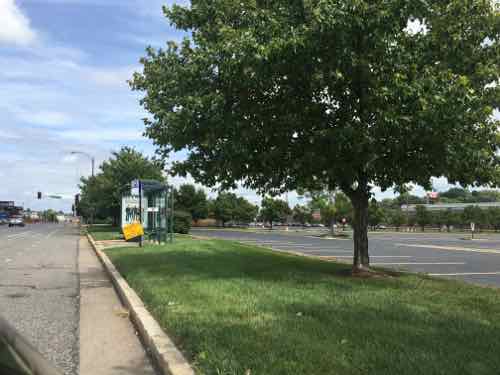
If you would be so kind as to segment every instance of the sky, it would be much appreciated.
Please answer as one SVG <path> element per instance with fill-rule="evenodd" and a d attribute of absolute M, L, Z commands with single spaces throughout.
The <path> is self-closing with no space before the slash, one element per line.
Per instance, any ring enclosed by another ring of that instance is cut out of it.
<path fill-rule="evenodd" d="M 19 205 L 37 210 L 48 208 L 70 210 L 80 177 L 89 175 L 91 170 L 89 157 L 82 154 L 72 155 L 74 151 L 86 153 L 95 157 L 97 165 L 109 157 L 111 152 L 126 144 L 150 156 L 154 154 L 152 142 L 142 136 L 143 126 L 142 118 L 147 115 L 139 104 L 139 94 L 131 91 L 127 83 L 134 71 L 140 71 L 139 59 L 144 55 L 147 44 L 157 48 L 164 46 L 168 40 L 180 41 L 183 35 L 172 28 L 162 14 L 162 5 L 172 5 L 174 0 L 0 0 L 0 175 L 0 200 L 13 200 Z M 236 192 L 255 203 L 262 199 L 250 190 L 240 189 Z M 63 195 L 63 200 L 35 199 L 39 190 L 44 195 Z M 449 187 L 443 178 L 434 180 L 434 187 L 439 191 Z M 377 199 L 394 195 L 390 191 L 383 193 L 375 189 Z M 292 205 L 301 201 L 293 192 L 288 197 Z M 170 180 L 176 185 L 186 181 L 176 178 Z M 424 191 L 417 187 L 415 194 L 423 195 Z M 177 0 L 179 4 L 188 2 Z"/>

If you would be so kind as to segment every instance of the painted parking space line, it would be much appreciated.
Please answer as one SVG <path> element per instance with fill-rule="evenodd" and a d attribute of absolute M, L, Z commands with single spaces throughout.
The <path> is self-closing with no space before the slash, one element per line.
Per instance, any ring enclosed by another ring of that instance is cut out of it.
<path fill-rule="evenodd" d="M 348 241 L 353 241 L 349 238 L 345 238 L 335 237 L 326 238 L 314 236 L 305 236 L 303 237 L 313 238 L 319 240 L 331 240 Z"/>
<path fill-rule="evenodd" d="M 375 263 L 371 263 L 371 265 L 464 265 L 467 263 L 463 262 L 379 262 Z"/>
<path fill-rule="evenodd" d="M 474 252 L 479 253 L 496 254 L 500 254 L 500 250 L 496 249 L 488 249 L 474 248 L 462 247 L 450 246 L 430 245 L 418 244 L 414 244 L 396 243 L 397 246 L 409 247 L 424 248 L 441 250 L 452 251 Z"/>
<path fill-rule="evenodd" d="M 500 272 L 468 272 L 466 273 L 429 273 L 430 276 L 476 276 L 474 275 L 483 276 L 493 276 L 500 275 Z"/>

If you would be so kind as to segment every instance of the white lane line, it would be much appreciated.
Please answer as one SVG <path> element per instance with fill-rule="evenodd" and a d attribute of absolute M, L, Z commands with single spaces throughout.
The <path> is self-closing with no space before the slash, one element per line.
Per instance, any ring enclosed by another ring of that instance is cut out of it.
<path fill-rule="evenodd" d="M 449 246 L 428 245 L 416 244 L 412 244 L 398 243 L 395 245 L 400 246 L 408 247 L 425 248 L 442 250 L 453 251 L 475 252 L 479 253 L 498 254 L 500 254 L 500 250 L 494 249 L 493 250 L 476 248 L 457 247 Z"/>
<path fill-rule="evenodd" d="M 479 275 L 483 276 L 494 275 L 500 275 L 500 272 L 470 272 L 466 273 L 431 273 L 428 275 L 433 276 L 470 276 Z"/>
<path fill-rule="evenodd" d="M 428 262 L 389 262 L 391 263 L 383 262 L 380 262 L 376 263 L 371 263 L 371 265 L 464 265 L 467 263 L 463 262 L 432 262 L 434 263 Z"/>
<path fill-rule="evenodd" d="M 11 235 L 7 236 L 7 239 L 11 239 L 20 238 L 25 236 L 30 233 L 32 232 L 27 231 L 29 232 L 24 232 Z"/>

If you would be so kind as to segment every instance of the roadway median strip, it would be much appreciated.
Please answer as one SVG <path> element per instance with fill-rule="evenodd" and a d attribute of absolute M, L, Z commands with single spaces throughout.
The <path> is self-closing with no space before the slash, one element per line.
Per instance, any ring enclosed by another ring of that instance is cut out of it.
<path fill-rule="evenodd" d="M 389 363 L 393 374 L 439 373 L 445 367 L 450 375 L 459 372 L 473 361 L 481 364 L 484 373 L 494 373 L 499 366 L 498 341 L 494 331 L 499 327 L 498 289 L 482 288 L 451 280 L 440 280 L 410 273 L 377 274 L 370 278 L 350 277 L 350 264 L 325 262 L 325 258 L 294 257 L 257 246 L 219 240 L 204 240 L 186 237 L 177 237 L 173 244 L 106 250 L 116 267 L 143 299 L 162 327 L 175 337 L 199 373 L 264 374 L 340 374 L 369 369 L 370 374 L 387 374 Z M 482 346 L 472 346 L 464 337 L 482 337 Z M 471 314 L 471 299 L 474 303 L 474 314 Z M 440 360 L 430 360 L 437 354 Z"/>
<path fill-rule="evenodd" d="M 418 244 L 412 244 L 398 243 L 395 245 L 402 247 L 407 247 L 424 248 L 441 250 L 452 251 L 474 252 L 478 253 L 495 254 L 500 254 L 500 250 L 496 249 L 488 250 L 490 249 L 472 248 L 461 247 L 447 246 L 434 245 Z"/>

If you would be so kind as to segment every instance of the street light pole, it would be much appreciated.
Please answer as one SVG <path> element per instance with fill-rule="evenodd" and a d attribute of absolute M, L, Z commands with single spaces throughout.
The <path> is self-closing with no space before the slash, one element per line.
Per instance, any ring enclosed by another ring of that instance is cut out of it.
<path fill-rule="evenodd" d="M 91 159 L 92 177 L 96 176 L 95 175 L 94 171 L 95 167 L 95 160 L 94 156 L 91 155 L 85 152 L 81 151 L 72 151 L 71 154 L 73 155 L 80 154 L 86 156 Z"/>
<path fill-rule="evenodd" d="M 93 156 L 88 153 L 81 151 L 73 151 L 72 150 L 71 155 L 75 155 L 80 154 L 88 157 L 91 161 L 91 169 L 92 177 L 95 177 L 95 160 L 94 156 Z M 91 223 L 93 226 L 94 222 L 94 208 L 92 204 L 91 209 Z"/>

